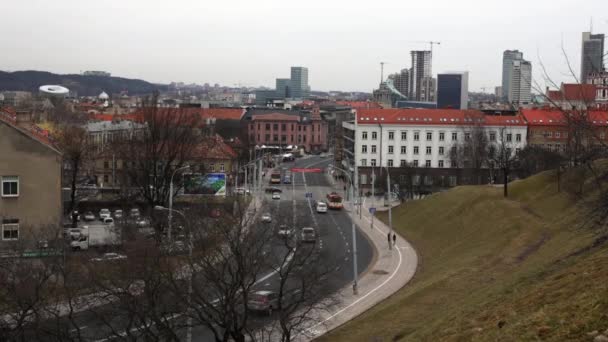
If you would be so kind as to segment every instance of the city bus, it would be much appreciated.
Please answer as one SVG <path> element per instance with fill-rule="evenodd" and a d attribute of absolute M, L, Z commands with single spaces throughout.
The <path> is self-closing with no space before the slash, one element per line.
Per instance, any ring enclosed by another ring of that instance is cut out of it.
<path fill-rule="evenodd" d="M 333 192 L 327 195 L 328 205 L 329 209 L 339 210 L 343 208 L 342 197 L 335 192 Z"/>
<path fill-rule="evenodd" d="M 280 184 L 281 182 L 281 176 L 280 172 L 276 171 L 278 172 L 273 172 L 270 177 L 270 184 Z"/>

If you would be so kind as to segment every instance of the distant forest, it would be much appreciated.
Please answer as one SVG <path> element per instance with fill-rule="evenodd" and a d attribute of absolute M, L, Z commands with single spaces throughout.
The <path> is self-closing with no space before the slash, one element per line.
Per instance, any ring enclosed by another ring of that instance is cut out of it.
<path fill-rule="evenodd" d="M 129 95 L 135 95 L 150 94 L 157 90 L 162 91 L 167 90 L 168 85 L 156 84 L 150 83 L 142 80 L 117 77 L 95 76 L 86 76 L 74 74 L 61 75 L 42 71 L 24 71 L 8 72 L 0 71 L 0 91 L 28 91 L 36 93 L 41 85 L 60 85 L 66 87 L 80 96 L 92 96 L 100 94 L 103 91 L 111 95 L 123 91 L 127 91 Z"/>

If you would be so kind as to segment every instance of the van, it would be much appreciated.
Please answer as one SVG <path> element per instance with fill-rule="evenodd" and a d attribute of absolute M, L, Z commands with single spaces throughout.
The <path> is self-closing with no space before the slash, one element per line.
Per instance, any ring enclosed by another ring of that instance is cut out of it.
<path fill-rule="evenodd" d="M 317 213 L 327 213 L 328 207 L 326 203 L 322 201 L 318 201 L 316 205 L 316 209 Z"/>

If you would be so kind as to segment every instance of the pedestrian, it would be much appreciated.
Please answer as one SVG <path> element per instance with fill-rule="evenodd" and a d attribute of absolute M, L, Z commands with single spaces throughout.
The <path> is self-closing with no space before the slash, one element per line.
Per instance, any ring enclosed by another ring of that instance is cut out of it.
<path fill-rule="evenodd" d="M 396 235 L 397 234 L 393 233 L 393 245 L 396 245 Z"/>
<path fill-rule="evenodd" d="M 389 250 L 390 250 L 392 245 L 391 244 L 391 233 L 389 232 L 387 236 L 388 240 L 388 242 Z"/>

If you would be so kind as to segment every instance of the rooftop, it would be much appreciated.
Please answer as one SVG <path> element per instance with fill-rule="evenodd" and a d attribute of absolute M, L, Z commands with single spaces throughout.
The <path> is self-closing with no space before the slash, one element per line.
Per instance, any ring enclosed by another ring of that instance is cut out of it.
<path fill-rule="evenodd" d="M 391 124 L 414 125 L 470 125 L 477 124 L 491 126 L 525 126 L 526 124 L 523 118 L 519 115 L 498 116 L 496 115 L 487 115 L 480 111 L 474 110 L 457 110 L 451 109 L 447 110 L 439 109 L 359 109 L 357 113 L 358 124 Z"/>

